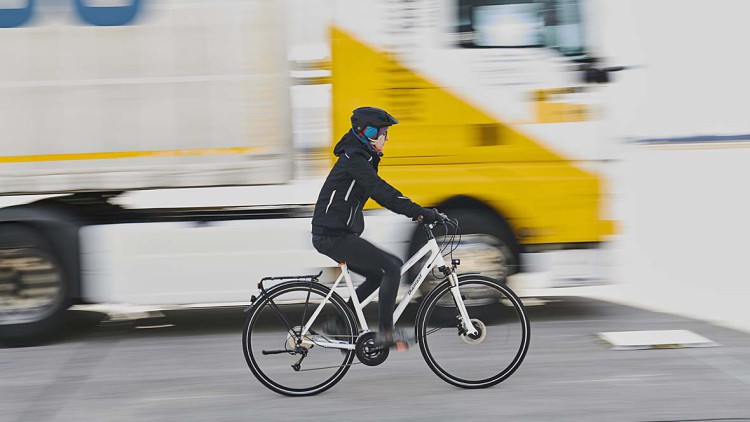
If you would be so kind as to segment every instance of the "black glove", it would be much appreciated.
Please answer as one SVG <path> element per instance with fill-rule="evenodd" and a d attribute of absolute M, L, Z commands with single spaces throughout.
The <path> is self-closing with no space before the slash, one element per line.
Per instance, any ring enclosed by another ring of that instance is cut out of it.
<path fill-rule="evenodd" d="M 420 223 L 427 224 L 432 224 L 438 221 L 442 220 L 441 216 L 436 209 L 422 208 L 417 219 Z"/>

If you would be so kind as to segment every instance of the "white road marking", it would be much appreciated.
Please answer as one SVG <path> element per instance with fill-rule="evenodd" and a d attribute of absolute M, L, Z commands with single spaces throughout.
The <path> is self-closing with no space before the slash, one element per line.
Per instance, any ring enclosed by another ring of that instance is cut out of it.
<path fill-rule="evenodd" d="M 660 348 L 706 347 L 714 347 L 719 345 L 714 342 L 688 330 L 646 330 L 644 331 L 604 332 L 596 334 L 600 339 L 612 345 L 612 350 L 630 350 Z"/>

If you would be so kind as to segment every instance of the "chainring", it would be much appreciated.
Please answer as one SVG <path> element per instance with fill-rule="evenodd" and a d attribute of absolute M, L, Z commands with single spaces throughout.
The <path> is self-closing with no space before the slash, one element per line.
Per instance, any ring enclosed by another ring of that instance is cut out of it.
<path fill-rule="evenodd" d="M 375 332 L 367 332 L 358 337 L 355 348 L 356 356 L 360 362 L 367 366 L 376 366 L 382 364 L 387 358 L 389 354 L 389 348 L 374 349 L 375 337 Z"/>

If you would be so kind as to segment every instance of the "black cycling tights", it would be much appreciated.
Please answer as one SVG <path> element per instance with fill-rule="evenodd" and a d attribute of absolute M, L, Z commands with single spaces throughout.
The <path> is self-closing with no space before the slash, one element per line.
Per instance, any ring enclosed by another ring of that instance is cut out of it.
<path fill-rule="evenodd" d="M 350 270 L 367 278 L 356 290 L 357 297 L 360 302 L 368 297 L 379 287 L 379 319 L 381 331 L 393 329 L 393 315 L 400 278 L 400 269 L 403 262 L 398 258 L 381 250 L 369 242 L 351 233 L 341 237 L 313 235 L 312 243 L 316 250 L 340 263 L 345 262 Z"/>

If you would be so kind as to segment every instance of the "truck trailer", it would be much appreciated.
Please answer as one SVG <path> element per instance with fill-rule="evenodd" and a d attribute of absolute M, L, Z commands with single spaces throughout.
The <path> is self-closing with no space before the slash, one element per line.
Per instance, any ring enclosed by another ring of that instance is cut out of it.
<path fill-rule="evenodd" d="M 0 209 L 0 341 L 24 343 L 46 338 L 64 327 L 67 309 L 74 304 L 126 304 L 142 306 L 246 304 L 263 276 L 317 273 L 335 268 L 337 263 L 317 253 L 310 244 L 310 219 L 317 194 L 332 160 L 332 145 L 348 130 L 350 110 L 365 105 L 384 107 L 402 122 L 393 128 L 380 175 L 415 201 L 459 219 L 463 242 L 455 254 L 462 258 L 461 271 L 479 271 L 507 282 L 520 273 L 538 274 L 548 287 L 603 283 L 600 251 L 615 227 L 608 211 L 607 164 L 612 158 L 612 140 L 603 129 L 603 100 L 615 70 L 599 54 L 595 21 L 604 4 L 573 0 L 337 1 L 213 0 L 131 0 L 115 6 L 73 2 L 50 7 L 29 1 L 0 10 L 0 145 L 0 194 L 27 202 Z M 326 55 L 313 62 L 327 77 L 310 79 L 329 87 L 332 126 L 322 164 L 300 159 L 292 137 L 291 85 L 288 35 L 293 15 L 306 19 L 305 7 L 326 8 Z M 416 225 L 369 202 L 365 237 L 404 259 L 421 245 Z"/>

